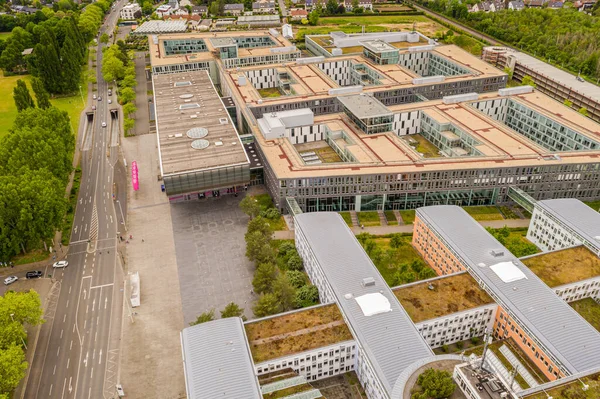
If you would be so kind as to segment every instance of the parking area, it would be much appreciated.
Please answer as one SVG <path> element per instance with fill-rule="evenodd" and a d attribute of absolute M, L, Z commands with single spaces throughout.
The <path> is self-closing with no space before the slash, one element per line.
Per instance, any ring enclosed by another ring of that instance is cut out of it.
<path fill-rule="evenodd" d="M 243 195 L 237 197 L 225 196 L 215 199 L 204 199 L 171 205 L 171 211 L 184 321 L 185 326 L 203 312 L 214 309 L 216 317 L 229 302 L 234 302 L 244 309 L 246 317 L 252 318 L 251 306 L 255 295 L 251 294 L 254 266 L 245 256 L 245 244 L 244 239 L 248 218 L 238 207 Z"/>

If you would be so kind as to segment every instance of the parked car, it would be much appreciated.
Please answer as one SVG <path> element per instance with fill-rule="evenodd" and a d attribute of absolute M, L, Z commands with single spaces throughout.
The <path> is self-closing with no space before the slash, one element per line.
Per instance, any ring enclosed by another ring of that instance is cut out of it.
<path fill-rule="evenodd" d="M 106 122 L 102 122 L 102 126 L 104 129 L 107 125 L 106 124 Z"/>
<path fill-rule="evenodd" d="M 108 89 L 108 94 L 109 96 L 112 95 L 112 89 Z"/>
<path fill-rule="evenodd" d="M 53 266 L 53 268 L 64 268 L 68 266 L 68 262 L 64 260 L 63 261 L 59 261 L 54 263 Z"/>
<path fill-rule="evenodd" d="M 41 271 L 30 271 L 26 273 L 26 277 L 27 279 L 40 278 L 43 276 L 43 272 Z"/>
<path fill-rule="evenodd" d="M 100 101 L 102 101 L 102 97 L 100 95 L 97 100 Z"/>
<path fill-rule="evenodd" d="M 91 109 L 94 110 L 96 110 L 96 105 L 92 105 Z"/>
<path fill-rule="evenodd" d="M 18 277 L 16 276 L 9 276 L 4 279 L 4 283 L 5 285 L 9 285 L 17 281 L 18 279 Z"/>
<path fill-rule="evenodd" d="M 108 104 L 112 104 L 112 100 L 110 99 L 108 99 Z"/>
<path fill-rule="evenodd" d="M 97 98 L 96 94 L 93 94 L 93 99 L 96 100 Z"/>

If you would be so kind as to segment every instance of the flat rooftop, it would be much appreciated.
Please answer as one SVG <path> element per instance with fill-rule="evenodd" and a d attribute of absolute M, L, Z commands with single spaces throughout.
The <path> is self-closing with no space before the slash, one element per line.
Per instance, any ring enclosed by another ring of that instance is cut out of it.
<path fill-rule="evenodd" d="M 258 364 L 273 359 L 345 341 L 354 340 L 336 304 L 330 304 L 268 318 L 245 323 L 245 328 L 254 362 Z"/>
<path fill-rule="evenodd" d="M 446 105 L 441 99 L 386 107 L 394 114 L 416 112 L 422 112 L 441 124 L 450 123 L 474 138 L 479 144 L 473 147 L 482 154 L 457 158 L 444 157 L 424 158 L 407 143 L 392 132 L 367 135 L 360 131 L 344 113 L 315 116 L 314 124 L 340 125 L 356 145 L 351 150 L 358 162 L 333 164 L 306 165 L 299 159 L 293 147 L 284 140 L 282 144 L 273 145 L 260 134 L 255 134 L 256 140 L 268 162 L 278 178 L 300 178 L 348 175 L 395 174 L 401 169 L 402 173 L 470 169 L 474 167 L 493 169 L 500 167 L 541 167 L 581 163 L 598 163 L 597 151 L 551 151 L 513 130 L 501 121 L 497 121 L 477 110 L 472 104 L 481 101 L 506 98 L 496 93 L 481 94 L 478 100 Z M 580 134 L 600 140 L 600 125 L 544 95 L 536 91 L 509 98 L 578 131 Z"/>
<path fill-rule="evenodd" d="M 339 96 L 338 99 L 343 105 L 346 108 L 354 115 L 360 119 L 372 118 L 384 116 L 391 116 L 392 114 L 389 109 L 374 97 L 362 93 L 360 94 L 344 96 Z"/>
<path fill-rule="evenodd" d="M 456 206 L 441 205 L 418 208 L 416 212 L 417 217 L 424 221 L 436 235 L 440 237 L 465 264 L 470 274 L 483 284 L 489 293 L 493 293 L 498 304 L 508 310 L 518 323 L 526 327 L 568 373 L 584 372 L 600 364 L 600 334 L 579 315 L 549 287 L 460 207 Z"/>
<path fill-rule="evenodd" d="M 567 198 L 563 199 L 555 199 L 538 201 L 535 205 L 536 208 L 540 208 L 546 213 L 550 213 L 564 225 L 576 232 L 586 240 L 591 243 L 597 248 L 600 248 L 600 213 L 593 209 L 583 202 L 573 198 Z M 600 256 L 599 250 L 598 256 Z"/>
<path fill-rule="evenodd" d="M 153 80 L 156 114 L 157 134 L 161 172 L 165 175 L 250 163 L 232 121 L 212 83 L 207 71 L 195 71 L 174 74 L 154 75 Z"/>
<path fill-rule="evenodd" d="M 583 246 L 579 246 L 558 251 L 537 254 L 520 260 L 545 283 L 552 288 L 600 276 L 600 258 L 594 254 L 587 248 Z"/>
<path fill-rule="evenodd" d="M 442 277 L 432 281 L 410 284 L 393 289 L 394 294 L 398 299 L 403 307 L 410 316 L 414 323 L 417 323 L 485 305 L 493 302 L 492 298 L 485 292 L 467 272 Z"/>
<path fill-rule="evenodd" d="M 558 82 L 583 96 L 591 98 L 600 103 L 600 87 L 586 81 L 582 82 L 577 80 L 577 76 L 549 64 L 525 53 L 510 49 L 502 48 L 506 54 L 515 58 L 520 63 L 542 75 L 546 76 L 549 79 Z M 487 47 L 484 49 L 492 49 L 495 47 Z"/>

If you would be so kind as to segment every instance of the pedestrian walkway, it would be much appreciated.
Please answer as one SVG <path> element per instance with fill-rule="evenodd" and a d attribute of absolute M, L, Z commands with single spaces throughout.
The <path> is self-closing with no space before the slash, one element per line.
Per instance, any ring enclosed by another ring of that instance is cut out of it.
<path fill-rule="evenodd" d="M 354 234 L 367 233 L 374 235 L 383 235 L 399 233 L 404 233 L 411 234 L 413 231 L 413 224 L 408 224 L 406 225 L 371 226 L 362 228 L 358 226 L 354 227 L 350 227 Z M 525 228 L 529 226 L 530 219 L 510 219 L 506 220 L 483 221 L 479 222 L 483 227 L 500 228 L 505 226 L 511 228 Z M 294 239 L 294 232 L 290 230 L 285 231 L 275 231 L 273 235 L 273 239 L 280 240 L 287 240 Z"/>

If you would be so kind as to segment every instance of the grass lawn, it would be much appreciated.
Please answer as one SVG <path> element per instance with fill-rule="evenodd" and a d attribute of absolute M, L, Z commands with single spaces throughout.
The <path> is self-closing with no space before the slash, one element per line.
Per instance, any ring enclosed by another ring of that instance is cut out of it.
<path fill-rule="evenodd" d="M 437 158 L 442 156 L 438 153 L 439 149 L 427 139 L 419 134 L 415 134 L 410 137 L 418 142 L 415 150 L 420 153 L 426 158 Z"/>
<path fill-rule="evenodd" d="M 519 215 L 518 217 L 511 207 L 503 206 L 498 206 L 499 210 L 506 220 L 507 219 L 519 219 Z"/>
<path fill-rule="evenodd" d="M 402 219 L 405 224 L 413 224 L 416 216 L 416 211 L 413 209 L 409 210 L 400 210 L 399 212 Z"/>
<path fill-rule="evenodd" d="M 595 399 L 600 398 L 600 373 L 591 375 L 561 386 L 524 397 L 524 399 L 546 399 L 550 396 L 556 399 L 568 399 L 572 398 L 591 399 Z M 590 387 L 585 391 L 582 390 L 582 382 Z"/>
<path fill-rule="evenodd" d="M 71 231 L 75 212 L 77 203 L 77 199 L 79 190 L 82 171 L 80 167 L 76 167 L 75 173 L 71 190 L 69 196 L 69 203 L 67 211 L 63 224 L 62 235 L 62 241 L 61 239 L 63 245 L 68 245 L 70 241 Z"/>
<path fill-rule="evenodd" d="M 273 98 L 280 97 L 281 93 L 278 88 L 264 88 L 262 89 L 257 89 L 258 92 L 261 97 L 266 98 Z"/>
<path fill-rule="evenodd" d="M 318 148 L 313 150 L 319 157 L 323 163 L 331 163 L 342 162 L 342 160 L 338 154 L 329 146 L 324 147 Z"/>
<path fill-rule="evenodd" d="M 319 20 L 318 25 L 355 25 L 359 26 L 363 25 L 367 26 L 371 25 L 390 24 L 399 24 L 417 22 L 432 22 L 429 18 L 420 15 L 412 16 L 392 16 L 370 15 L 372 16 L 352 17 L 321 17 Z"/>
<path fill-rule="evenodd" d="M 534 257 L 522 260 L 524 264 L 543 281 L 550 287 L 554 287 L 588 279 L 600 275 L 600 259 L 585 247 L 576 247 L 554 252 L 538 255 Z"/>
<path fill-rule="evenodd" d="M 17 115 L 17 111 L 13 99 L 13 89 L 16 85 L 16 81 L 19 79 L 25 80 L 33 97 L 34 95 L 30 85 L 31 75 L 10 76 L 6 77 L 3 74 L 0 78 L 0 97 L 3 99 L 0 103 L 0 137 L 8 133 L 9 128 L 11 127 Z M 80 93 L 76 93 L 75 95 L 71 96 L 50 99 L 52 104 L 61 110 L 66 111 L 69 115 L 74 132 L 77 132 L 81 112 L 85 106 L 82 102 Z M 83 99 L 87 98 L 87 84 L 82 84 Z M 83 80 L 85 74 L 81 74 Z"/>
<path fill-rule="evenodd" d="M 413 11 L 413 9 L 405 5 L 397 4 L 375 4 L 374 8 L 383 12 L 392 12 L 409 11 Z"/>
<path fill-rule="evenodd" d="M 348 226 L 351 227 L 353 226 L 352 223 L 351 217 L 349 212 L 339 212 L 340 216 L 342 216 L 342 217 Z"/>
<path fill-rule="evenodd" d="M 412 234 L 404 234 L 400 233 L 402 240 L 402 244 L 398 250 L 393 253 L 393 257 L 389 263 L 381 262 L 374 262 L 380 273 L 389 286 L 395 286 L 395 276 L 394 276 L 400 265 L 405 263 L 409 264 L 416 260 L 422 260 L 421 256 L 418 253 L 411 245 L 412 238 Z M 391 248 L 390 245 L 391 235 L 385 236 L 371 236 L 370 240 L 374 241 L 378 249 L 385 253 Z"/>
<path fill-rule="evenodd" d="M 597 211 L 600 211 L 600 201 L 586 201 L 588 202 L 583 202 L 592 208 Z"/>
<path fill-rule="evenodd" d="M 479 221 L 502 220 L 504 219 L 502 215 L 496 206 L 470 206 L 468 207 L 463 207 L 464 210 L 476 220 Z"/>
<path fill-rule="evenodd" d="M 37 249 L 39 250 L 34 250 L 29 252 L 25 254 L 19 254 L 12 258 L 15 265 L 19 265 L 32 263 L 50 259 L 50 253 L 42 249 Z"/>
<path fill-rule="evenodd" d="M 288 397 L 303 392 L 309 391 L 314 389 L 309 383 L 305 383 L 303 384 L 294 386 L 269 393 L 263 395 L 263 399 L 276 399 Z"/>
<path fill-rule="evenodd" d="M 600 304 L 596 303 L 592 298 L 587 298 L 578 301 L 572 302 L 569 305 L 572 307 L 597 330 L 600 332 Z"/>
<path fill-rule="evenodd" d="M 367 212 L 358 212 L 357 214 L 360 226 L 361 225 L 363 225 L 367 227 L 370 226 L 381 226 L 380 221 L 378 213 L 375 211 L 371 211 Z"/>
<path fill-rule="evenodd" d="M 10 36 L 13 33 L 11 32 L 0 32 L 0 40 L 7 40 Z"/>
<path fill-rule="evenodd" d="M 393 211 L 387 210 L 389 211 L 384 211 L 385 216 L 387 220 L 388 225 L 397 225 L 398 223 L 398 221 L 397 221 Z"/>

